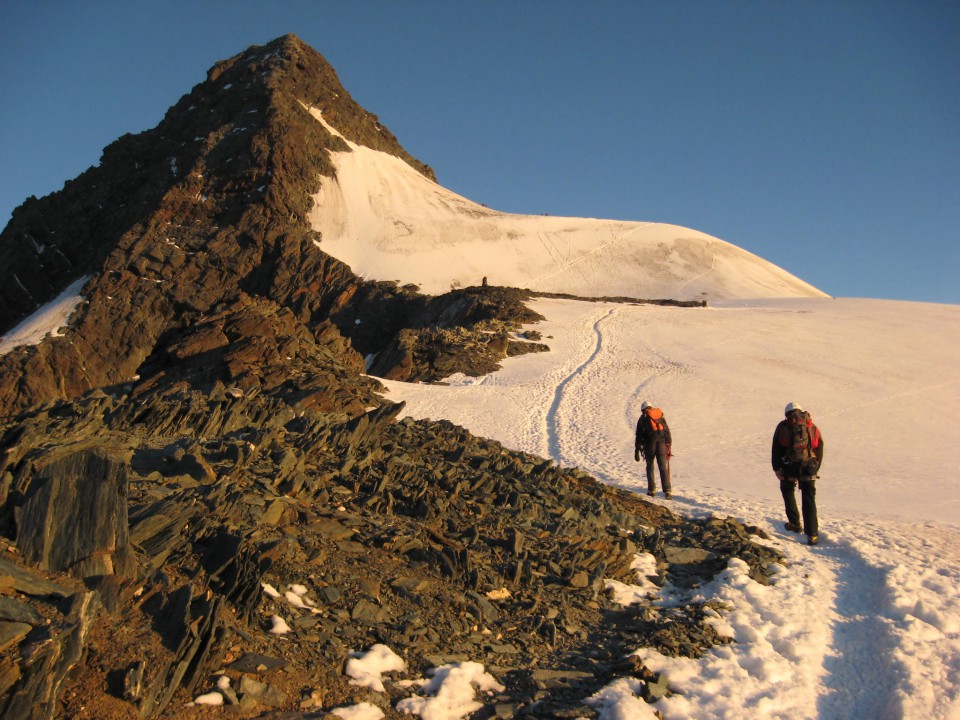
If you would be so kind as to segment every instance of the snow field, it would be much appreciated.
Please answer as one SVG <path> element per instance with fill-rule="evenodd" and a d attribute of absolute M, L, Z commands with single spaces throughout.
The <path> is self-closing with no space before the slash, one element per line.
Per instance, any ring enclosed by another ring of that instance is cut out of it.
<path fill-rule="evenodd" d="M 426 178 L 401 159 L 348 141 L 314 108 L 306 108 L 329 132 L 344 139 L 351 150 L 331 153 L 336 177 L 323 178 L 310 221 L 321 238 L 321 250 L 343 261 L 362 277 L 416 284 L 427 294 L 441 294 L 455 287 L 478 285 L 488 275 L 491 284 L 573 294 L 684 299 L 731 297 L 824 296 L 821 291 L 763 259 L 722 240 L 691 229 L 662 223 L 511 214 L 494 211 L 448 190 Z"/>
<path fill-rule="evenodd" d="M 698 590 L 698 599 L 718 599 L 730 608 L 714 620 L 718 629 L 737 642 L 716 648 L 699 660 L 668 658 L 639 649 L 648 667 L 665 672 L 674 694 L 648 706 L 636 697 L 637 684 L 621 679 L 592 699 L 602 719 L 641 718 L 654 706 L 667 720 L 754 717 L 796 719 L 865 720 L 917 717 L 956 720 L 960 714 L 960 493 L 954 485 L 956 432 L 951 410 L 960 404 L 960 307 L 883 301 L 802 299 L 734 301 L 707 308 L 679 308 L 538 299 L 532 306 L 548 319 L 536 326 L 552 352 L 505 360 L 502 370 L 484 378 L 451 377 L 445 387 L 388 382 L 390 399 L 406 401 L 405 415 L 446 419 L 514 448 L 547 457 L 564 466 L 578 466 L 608 484 L 645 492 L 642 466 L 633 461 L 634 428 L 642 399 L 664 408 L 674 436 L 672 510 L 696 516 L 729 515 L 766 530 L 788 560 L 769 587 L 754 583 L 736 559 L 716 581 Z M 822 545 L 808 548 L 803 537 L 786 532 L 778 485 L 770 467 L 771 435 L 789 400 L 810 409 L 825 438 L 825 461 L 817 486 Z M 623 603 L 648 596 L 652 589 L 639 580 L 637 587 L 613 586 Z M 666 607 L 677 598 L 675 589 L 665 588 L 655 601 Z"/>

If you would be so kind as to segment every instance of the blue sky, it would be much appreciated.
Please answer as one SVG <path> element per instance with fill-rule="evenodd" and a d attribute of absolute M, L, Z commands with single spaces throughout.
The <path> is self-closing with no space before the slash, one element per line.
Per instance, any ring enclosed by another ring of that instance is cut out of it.
<path fill-rule="evenodd" d="M 833 295 L 960 303 L 960 3 L 949 0 L 806 0 L 510 1 L 306 2 L 86 2 L 11 0 L 0 8 L 0 225 L 28 195 L 44 196 L 99 161 L 102 148 L 122 134 L 153 128 L 170 106 L 202 80 L 211 64 L 286 33 L 295 33 L 327 58 L 352 96 L 390 128 L 408 151 L 434 168 L 441 185 L 501 211 L 677 223 L 714 235 L 764 257 Z"/>

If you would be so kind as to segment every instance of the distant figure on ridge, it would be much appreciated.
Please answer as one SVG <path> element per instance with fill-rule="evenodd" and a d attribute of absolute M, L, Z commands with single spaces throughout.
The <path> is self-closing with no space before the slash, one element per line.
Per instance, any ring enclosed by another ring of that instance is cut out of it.
<path fill-rule="evenodd" d="M 635 446 L 635 459 L 638 463 L 642 456 L 646 462 L 647 495 L 653 497 L 656 492 L 656 484 L 654 476 L 654 460 L 656 460 L 665 499 L 671 499 L 672 493 L 670 466 L 672 436 L 663 411 L 644 401 L 641 406 L 641 415 L 637 422 Z"/>
<path fill-rule="evenodd" d="M 787 517 L 786 530 L 798 533 L 802 531 L 807 537 L 809 546 L 819 543 L 815 482 L 823 459 L 824 442 L 821 434 L 808 412 L 792 401 L 785 407 L 785 419 L 778 424 L 773 437 L 771 458 L 773 470 L 779 480 Z M 801 516 L 798 510 L 795 491 L 799 483 L 802 505 L 802 529 L 800 524 Z"/>

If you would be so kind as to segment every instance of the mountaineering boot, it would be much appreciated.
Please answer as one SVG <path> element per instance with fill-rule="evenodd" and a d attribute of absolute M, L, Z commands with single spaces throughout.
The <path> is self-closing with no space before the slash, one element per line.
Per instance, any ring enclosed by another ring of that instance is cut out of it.
<path fill-rule="evenodd" d="M 801 529 L 800 525 L 790 522 L 786 522 L 784 527 L 788 531 L 796 533 L 800 533 Z"/>
<path fill-rule="evenodd" d="M 813 546 L 817 545 L 819 543 L 819 539 L 818 534 L 815 533 L 808 536 L 808 545 Z"/>

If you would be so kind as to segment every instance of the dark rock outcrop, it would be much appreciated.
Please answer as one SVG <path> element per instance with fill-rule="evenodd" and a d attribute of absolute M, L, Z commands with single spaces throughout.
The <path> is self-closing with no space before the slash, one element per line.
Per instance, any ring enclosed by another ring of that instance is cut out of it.
<path fill-rule="evenodd" d="M 401 301 L 375 301 L 369 297 L 334 316 L 336 321 L 349 330 L 352 341 L 362 351 L 367 349 L 371 374 L 388 379 L 407 381 L 436 382 L 457 372 L 476 377 L 496 371 L 505 357 L 548 350 L 547 346 L 518 335 L 521 325 L 538 322 L 543 318 L 523 304 L 532 296 L 526 291 L 487 285 L 456 290 L 439 297 L 412 296 Z M 377 310 L 383 308 L 392 313 L 387 321 Z M 385 347 L 382 340 L 383 335 L 394 338 Z"/>

